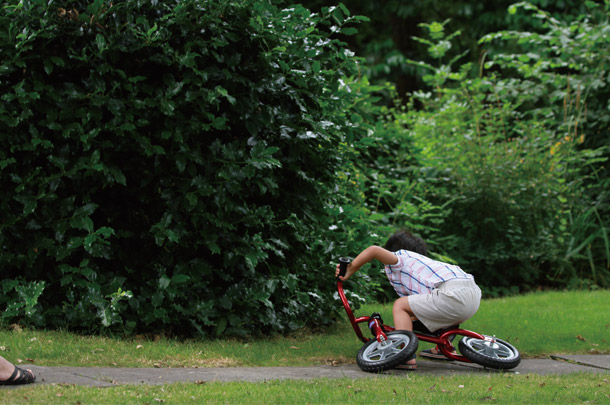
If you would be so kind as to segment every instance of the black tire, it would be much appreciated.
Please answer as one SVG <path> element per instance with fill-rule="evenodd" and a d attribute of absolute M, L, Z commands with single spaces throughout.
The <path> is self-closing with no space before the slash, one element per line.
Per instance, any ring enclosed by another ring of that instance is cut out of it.
<path fill-rule="evenodd" d="M 385 345 L 380 344 L 376 339 L 372 339 L 362 346 L 357 355 L 357 363 L 361 370 L 368 372 L 379 372 L 394 368 L 399 365 L 404 364 L 411 358 L 416 351 L 418 346 L 418 340 L 412 331 L 399 330 L 386 333 L 388 338 Z"/>
<path fill-rule="evenodd" d="M 495 369 L 504 370 L 515 368 L 520 364 L 521 358 L 519 352 L 514 346 L 503 340 L 486 336 L 485 340 L 468 337 L 463 337 L 458 344 L 459 349 L 462 355 L 473 362 L 486 367 Z"/>

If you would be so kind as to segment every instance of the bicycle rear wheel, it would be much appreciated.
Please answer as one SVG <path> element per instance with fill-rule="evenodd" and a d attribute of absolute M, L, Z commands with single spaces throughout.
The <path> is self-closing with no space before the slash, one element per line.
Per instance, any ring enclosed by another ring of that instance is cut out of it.
<path fill-rule="evenodd" d="M 485 367 L 503 370 L 515 368 L 520 364 L 521 358 L 518 350 L 513 346 L 507 342 L 493 337 L 485 336 L 484 340 L 468 337 L 462 338 L 458 345 L 459 349 L 463 356 L 475 363 L 479 364 Z"/>

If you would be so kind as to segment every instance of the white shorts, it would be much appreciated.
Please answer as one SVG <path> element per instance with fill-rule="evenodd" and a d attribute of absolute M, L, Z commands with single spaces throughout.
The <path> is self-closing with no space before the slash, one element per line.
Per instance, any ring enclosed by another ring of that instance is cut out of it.
<path fill-rule="evenodd" d="M 461 323 L 470 318 L 476 313 L 480 305 L 481 293 L 480 289 L 473 280 L 454 279 L 441 284 L 430 293 L 413 295 L 408 296 L 409 304 L 414 314 L 431 332 Z"/>

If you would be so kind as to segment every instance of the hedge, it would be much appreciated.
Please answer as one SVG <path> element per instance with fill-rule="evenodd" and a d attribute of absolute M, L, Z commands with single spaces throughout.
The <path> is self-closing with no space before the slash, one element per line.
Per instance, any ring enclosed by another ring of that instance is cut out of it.
<path fill-rule="evenodd" d="M 331 225 L 339 221 L 337 172 L 353 149 L 350 145 L 367 134 L 357 112 L 349 113 L 356 97 L 347 78 L 357 73 L 358 61 L 339 38 L 356 32 L 350 24 L 359 20 L 342 6 L 326 8 L 316 15 L 297 5 L 282 10 L 269 1 L 239 0 L 64 1 L 12 0 L 0 8 L 0 178 L 1 186 L 0 257 L 3 321 L 82 330 L 163 331 L 182 335 L 249 334 L 288 331 L 318 320 L 336 309 L 329 265 L 339 253 L 341 236 Z"/>

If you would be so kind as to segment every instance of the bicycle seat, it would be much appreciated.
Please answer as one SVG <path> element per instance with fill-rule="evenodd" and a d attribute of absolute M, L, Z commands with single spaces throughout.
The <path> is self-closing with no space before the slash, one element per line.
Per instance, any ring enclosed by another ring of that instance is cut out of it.
<path fill-rule="evenodd" d="M 434 332 L 431 332 L 421 321 L 417 320 L 413 322 L 413 331 L 424 334 L 432 336 L 437 337 L 449 330 L 459 328 L 459 324 L 455 325 L 445 328 L 440 329 Z"/>

